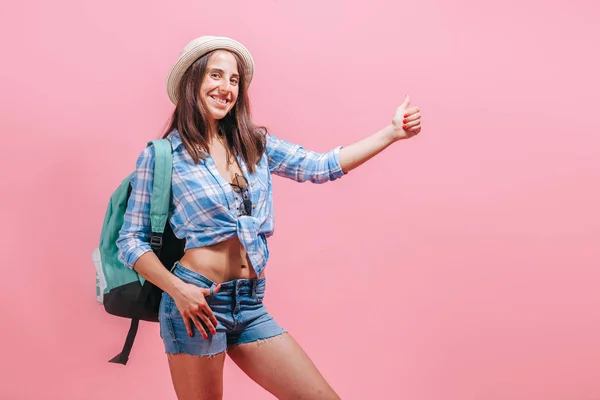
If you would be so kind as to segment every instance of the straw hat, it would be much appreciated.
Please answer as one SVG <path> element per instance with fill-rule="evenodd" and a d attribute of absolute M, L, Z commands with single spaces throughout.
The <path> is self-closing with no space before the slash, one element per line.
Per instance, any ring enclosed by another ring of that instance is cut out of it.
<path fill-rule="evenodd" d="M 247 79 L 246 85 L 250 85 L 254 70 L 254 63 L 250 53 L 242 44 L 232 39 L 226 37 L 208 36 L 203 36 L 193 40 L 186 45 L 178 59 L 172 67 L 167 78 L 167 93 L 172 103 L 176 105 L 178 100 L 178 92 L 179 84 L 183 75 L 192 64 L 200 57 L 214 50 L 222 49 L 236 53 L 241 59 L 244 65 L 238 67 L 245 68 Z"/>

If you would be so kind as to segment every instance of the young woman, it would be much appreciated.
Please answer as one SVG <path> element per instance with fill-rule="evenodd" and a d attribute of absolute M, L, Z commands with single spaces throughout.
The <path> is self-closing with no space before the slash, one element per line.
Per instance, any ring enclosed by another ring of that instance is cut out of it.
<path fill-rule="evenodd" d="M 225 352 L 251 378 L 279 399 L 335 399 L 339 398 L 295 340 L 269 314 L 263 304 L 265 288 L 265 268 L 269 254 L 266 240 L 273 232 L 271 176 L 276 175 L 302 182 L 322 183 L 338 179 L 382 151 L 391 144 L 418 134 L 421 130 L 419 109 L 411 106 L 407 96 L 390 123 L 378 132 L 354 144 L 337 147 L 326 153 L 317 153 L 277 138 L 252 122 L 247 91 L 255 68 L 252 57 L 243 45 L 229 38 L 204 36 L 190 42 L 172 68 L 167 81 L 167 91 L 176 108 L 165 136 L 171 141 L 173 154 L 172 201 L 169 223 L 177 237 L 186 239 L 186 254 L 173 266 L 163 266 L 149 246 L 150 230 L 149 201 L 153 183 L 154 153 L 151 145 L 140 154 L 132 181 L 132 191 L 118 242 L 120 260 L 164 291 L 160 309 L 160 330 L 168 358 L 174 388 L 179 399 L 221 399 L 223 390 L 223 371 Z"/>

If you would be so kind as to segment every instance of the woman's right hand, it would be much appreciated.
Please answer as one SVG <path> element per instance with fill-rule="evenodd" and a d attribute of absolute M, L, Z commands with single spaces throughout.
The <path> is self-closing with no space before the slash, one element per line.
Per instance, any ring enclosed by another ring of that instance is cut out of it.
<path fill-rule="evenodd" d="M 205 288 L 201 288 L 192 284 L 185 283 L 180 288 L 176 296 L 172 296 L 178 309 L 182 316 L 189 336 L 193 337 L 193 330 L 190 322 L 191 320 L 205 339 L 209 336 L 200 321 L 204 322 L 205 326 L 210 330 L 213 335 L 216 333 L 217 320 L 207 303 L 205 297 L 210 296 L 210 289 Z M 213 294 L 218 292 L 220 288 L 220 283 L 214 289 Z"/>
<path fill-rule="evenodd" d="M 420 133 L 421 131 L 421 116 L 419 107 L 411 106 L 411 102 L 410 98 L 407 94 L 403 103 L 398 107 L 392 120 L 392 124 L 395 129 L 394 141 L 410 138 Z"/>

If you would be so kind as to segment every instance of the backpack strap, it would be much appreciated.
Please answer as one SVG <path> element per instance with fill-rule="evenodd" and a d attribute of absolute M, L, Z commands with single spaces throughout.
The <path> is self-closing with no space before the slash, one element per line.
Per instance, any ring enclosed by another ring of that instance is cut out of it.
<path fill-rule="evenodd" d="M 125 365 L 127 364 L 129 357 L 138 329 L 139 323 L 139 319 L 135 318 L 131 320 L 131 321 L 129 330 L 122 351 L 110 360 L 108 361 L 114 363 Z"/>
<path fill-rule="evenodd" d="M 171 195 L 172 165 L 172 149 L 170 141 L 165 139 L 149 141 L 148 145 L 153 145 L 155 150 L 155 163 L 153 175 L 153 187 L 151 201 L 150 219 L 151 223 L 152 235 L 150 239 L 150 246 L 159 257 L 163 242 L 162 238 L 168 217 Z"/>

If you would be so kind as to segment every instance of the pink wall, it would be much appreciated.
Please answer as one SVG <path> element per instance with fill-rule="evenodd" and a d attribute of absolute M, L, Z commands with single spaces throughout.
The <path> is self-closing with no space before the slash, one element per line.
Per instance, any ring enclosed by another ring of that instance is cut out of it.
<path fill-rule="evenodd" d="M 257 66 L 252 92 L 255 118 L 279 136 L 320 151 L 352 142 L 386 125 L 407 92 L 424 111 L 422 136 L 398 145 L 337 183 L 321 186 L 275 180 L 276 234 L 271 243 L 268 303 L 271 312 L 296 336 L 344 399 L 478 400 L 600 400 L 600 297 L 599 284 L 600 190 L 598 95 L 598 7 L 593 1 L 574 1 L 569 7 L 535 0 L 499 2 L 426 0 L 414 2 L 318 0 L 292 1 L 117 1 L 32 0 L 5 4 L 0 21 L 3 61 L 0 70 L 3 204 L 1 208 L 4 276 L 0 280 L 2 326 L 1 399 L 175 399 L 156 324 L 143 324 L 128 367 L 106 363 L 120 349 L 128 321 L 109 316 L 96 304 L 91 250 L 96 246 L 108 195 L 131 169 L 145 142 L 158 136 L 171 110 L 163 85 L 169 68 L 188 39 L 205 34 L 229 35 L 243 42 L 253 53 Z M 228 361 L 224 399 L 271 399 Z"/>

